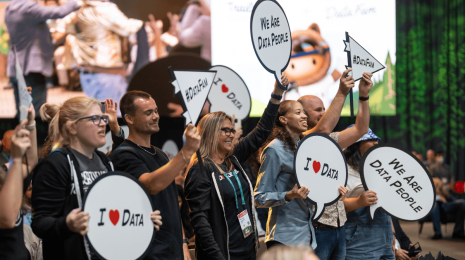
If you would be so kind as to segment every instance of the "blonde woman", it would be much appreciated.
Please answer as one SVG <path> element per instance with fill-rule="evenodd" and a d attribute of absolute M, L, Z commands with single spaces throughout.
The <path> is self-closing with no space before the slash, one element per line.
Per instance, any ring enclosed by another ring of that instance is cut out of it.
<path fill-rule="evenodd" d="M 252 192 L 253 192 L 252 184 L 240 164 L 245 161 L 258 150 L 271 132 L 278 110 L 283 91 L 276 83 L 272 97 L 257 126 L 250 134 L 245 137 L 234 147 L 232 143 L 235 136 L 234 123 L 231 117 L 223 112 L 217 112 L 208 114 L 199 121 L 198 130 L 201 136 L 200 151 L 201 161 L 195 156 L 187 171 L 184 194 L 191 210 L 190 216 L 196 239 L 196 253 L 197 259 L 256 259 L 256 247 L 258 243 L 258 237 L 255 222 L 255 209 Z M 281 79 L 284 85 L 288 84 L 286 77 L 282 75 Z"/>
<path fill-rule="evenodd" d="M 63 106 L 54 108 L 57 112 L 49 124 L 49 137 L 53 140 L 61 140 L 60 147 L 49 154 L 37 167 L 33 182 L 32 199 L 32 206 L 34 210 L 34 215 L 31 227 L 36 235 L 43 239 L 43 253 L 44 259 L 98 259 L 95 253 L 89 249 L 83 236 L 88 232 L 89 214 L 80 210 L 85 194 L 92 183 L 98 176 L 113 170 L 113 165 L 106 155 L 96 150 L 105 144 L 105 128 L 109 118 L 102 113 L 99 101 L 86 97 L 75 97 L 64 102 Z M 152 213 L 152 220 L 159 225 L 159 211 Z M 44 106 L 57 106 L 50 104 L 44 104 Z"/>

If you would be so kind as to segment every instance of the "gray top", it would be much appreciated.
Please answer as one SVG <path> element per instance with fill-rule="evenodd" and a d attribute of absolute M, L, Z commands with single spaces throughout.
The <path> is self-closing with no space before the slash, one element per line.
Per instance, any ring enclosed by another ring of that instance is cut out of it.
<path fill-rule="evenodd" d="M 289 201 L 284 200 L 286 193 L 291 190 L 297 184 L 294 171 L 294 153 L 286 149 L 284 143 L 278 139 L 274 139 L 265 149 L 261 155 L 261 165 L 254 195 L 256 207 L 268 207 L 270 211 L 268 218 L 266 230 L 266 242 L 271 241 L 276 241 L 290 246 L 294 245 L 317 248 L 314 229 L 312 225 L 312 205 L 309 201 L 301 199 L 296 199 Z"/>
<path fill-rule="evenodd" d="M 90 186 L 99 176 L 104 174 L 108 172 L 106 167 L 100 158 L 94 150 L 92 159 L 90 159 L 86 156 L 79 152 L 71 148 L 71 152 L 75 155 L 79 165 L 83 182 L 83 189 L 86 194 Z"/>
<path fill-rule="evenodd" d="M 78 9 L 78 4 L 72 0 L 58 7 L 47 7 L 39 5 L 36 1 L 22 0 L 14 0 L 6 7 L 5 14 L 5 21 L 10 37 L 10 49 L 8 59 L 7 76 L 16 76 L 15 63 L 17 58 L 25 76 L 31 72 L 41 73 L 46 76 L 51 76 L 52 72 L 52 61 L 54 49 L 51 40 L 49 29 L 45 20 L 63 18 L 69 13 Z M 16 47 L 17 55 L 14 54 L 13 47 Z"/>

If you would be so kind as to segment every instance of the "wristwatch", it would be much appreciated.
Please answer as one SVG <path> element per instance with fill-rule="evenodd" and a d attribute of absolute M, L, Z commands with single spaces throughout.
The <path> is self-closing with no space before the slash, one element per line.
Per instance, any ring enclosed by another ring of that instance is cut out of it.
<path fill-rule="evenodd" d="M 183 243 L 189 244 L 189 240 L 186 238 L 184 238 L 183 241 Z"/>
<path fill-rule="evenodd" d="M 365 97 L 359 96 L 359 100 L 361 101 L 365 101 L 369 100 L 369 96 Z"/>

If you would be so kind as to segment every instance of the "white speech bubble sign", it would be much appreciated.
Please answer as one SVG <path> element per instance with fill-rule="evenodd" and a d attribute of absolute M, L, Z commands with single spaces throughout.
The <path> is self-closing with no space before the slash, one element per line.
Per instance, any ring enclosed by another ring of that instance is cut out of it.
<path fill-rule="evenodd" d="M 162 149 L 162 151 L 167 155 L 169 160 L 170 160 L 175 156 L 176 156 L 179 151 L 177 144 L 172 140 L 168 140 L 163 144 Z"/>
<path fill-rule="evenodd" d="M 291 33 L 287 18 L 284 11 L 277 1 L 273 0 L 258 0 L 255 4 L 252 11 L 250 23 L 250 29 L 253 47 L 256 55 L 262 65 L 266 70 L 274 75 L 281 88 L 286 89 L 288 88 L 281 84 L 281 74 L 287 67 L 291 58 L 292 44 Z"/>
<path fill-rule="evenodd" d="M 32 104 L 32 98 L 27 89 L 27 87 L 21 66 L 20 66 L 18 58 L 16 58 L 15 67 L 16 71 L 16 75 L 18 91 L 19 95 L 19 106 L 20 122 L 27 119 L 28 111 L 28 107 L 29 109 L 31 102 Z M 16 57 L 16 48 L 14 48 Z"/>
<path fill-rule="evenodd" d="M 297 149 L 294 161 L 294 167 L 297 179 L 298 185 L 307 187 L 310 191 L 307 198 L 315 205 L 315 211 L 313 215 L 314 222 L 319 219 L 324 211 L 324 208 L 337 202 L 340 197 L 339 186 L 346 186 L 348 176 L 347 165 L 344 154 L 338 145 L 333 139 L 326 135 L 318 133 L 313 133 L 302 139 Z"/>
<path fill-rule="evenodd" d="M 186 125 L 190 123 L 196 124 L 212 86 L 217 71 L 188 70 L 174 70 L 170 67 L 168 67 L 172 79 L 171 83 L 174 88 L 174 95 L 177 95 L 184 110 L 183 116 L 186 120 Z"/>
<path fill-rule="evenodd" d="M 208 99 L 211 104 L 210 108 L 210 112 L 222 111 L 229 115 L 234 115 L 237 120 L 244 120 L 249 116 L 251 108 L 251 96 L 247 86 L 243 80 L 234 70 L 222 65 L 218 65 L 210 68 L 211 71 L 216 71 L 216 75 L 211 89 L 209 94 Z"/>
<path fill-rule="evenodd" d="M 89 231 L 86 238 L 97 253 L 102 259 L 141 259 L 147 252 L 155 234 L 153 223 L 150 218 L 153 209 L 153 205 L 149 195 L 139 182 L 133 177 L 125 173 L 119 172 L 110 172 L 98 177 L 89 188 L 84 201 L 83 211 L 88 212 L 90 217 L 89 222 Z"/>
<path fill-rule="evenodd" d="M 398 148 L 386 145 L 377 145 L 369 149 L 364 155 L 361 162 L 360 176 L 365 190 L 371 190 L 377 193 L 378 200 L 376 204 L 370 206 L 370 216 L 373 220 L 377 209 L 382 208 L 390 215 L 403 220 L 410 221 L 416 221 L 428 215 L 432 209 L 434 205 L 436 195 L 433 180 L 425 167 L 421 161 L 411 154 Z"/>

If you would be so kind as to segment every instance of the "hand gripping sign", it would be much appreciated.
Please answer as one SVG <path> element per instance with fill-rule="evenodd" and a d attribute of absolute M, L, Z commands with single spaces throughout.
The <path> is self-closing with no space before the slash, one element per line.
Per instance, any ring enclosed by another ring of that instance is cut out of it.
<path fill-rule="evenodd" d="M 89 222 L 89 231 L 86 237 L 90 244 L 95 250 L 100 258 L 107 259 L 142 259 L 147 252 L 154 236 L 154 225 L 150 217 L 153 210 L 153 205 L 149 195 L 139 182 L 134 177 L 122 172 L 109 172 L 98 177 L 91 185 L 85 197 L 83 211 L 88 212 L 90 217 Z"/>
<path fill-rule="evenodd" d="M 352 68 L 352 71 L 348 75 L 352 76 L 356 82 L 363 77 L 363 73 L 366 72 L 374 73 L 381 70 L 385 68 L 384 65 L 377 60 L 367 51 L 351 37 L 350 37 L 348 32 L 346 32 L 346 40 L 344 41 L 345 47 L 345 52 L 347 52 L 348 64 L 347 68 Z M 353 91 L 351 88 L 350 93 L 350 97 L 351 117 L 355 116 L 354 115 L 353 102 Z"/>
<path fill-rule="evenodd" d="M 179 99 L 184 111 L 183 115 L 186 120 L 186 125 L 190 123 L 195 125 L 206 101 L 214 80 L 217 71 L 206 71 L 184 70 L 173 70 L 170 66 L 169 69 L 172 79 L 171 83 L 175 89 L 173 94 L 178 95 Z"/>
<path fill-rule="evenodd" d="M 213 82 L 213 85 L 208 96 L 208 99 L 211 104 L 210 108 L 210 112 L 222 111 L 229 115 L 234 115 L 236 119 L 243 120 L 248 117 L 251 109 L 251 97 L 247 86 L 241 77 L 233 70 L 225 66 L 218 65 L 210 68 L 211 71 L 216 71 L 216 76 Z"/>
<path fill-rule="evenodd" d="M 282 89 L 287 90 L 287 87 L 281 84 L 281 74 L 287 67 L 290 61 L 292 46 L 291 33 L 287 18 L 282 8 L 276 0 L 258 0 L 255 4 L 252 11 L 250 23 L 250 29 L 253 47 L 258 59 L 264 68 L 269 72 L 274 74 L 276 80 Z"/>
<path fill-rule="evenodd" d="M 325 207 L 335 203 L 340 197 L 339 186 L 346 186 L 348 174 L 346 161 L 342 151 L 335 141 L 326 135 L 318 133 L 313 133 L 302 139 L 297 149 L 294 161 L 294 167 L 298 185 L 307 187 L 310 191 L 307 198 L 315 205 L 315 211 L 313 215 L 313 221 L 318 220 L 324 211 Z"/>
<path fill-rule="evenodd" d="M 376 210 L 381 207 L 389 214 L 403 220 L 412 221 L 418 220 L 428 215 L 432 209 L 434 205 L 436 195 L 434 185 L 430 175 L 421 161 L 411 154 L 400 149 L 386 145 L 378 145 L 369 149 L 362 158 L 360 173 L 361 179 L 365 190 L 371 190 L 377 193 L 378 200 L 376 204 L 370 206 L 370 216 L 374 220 Z"/>

